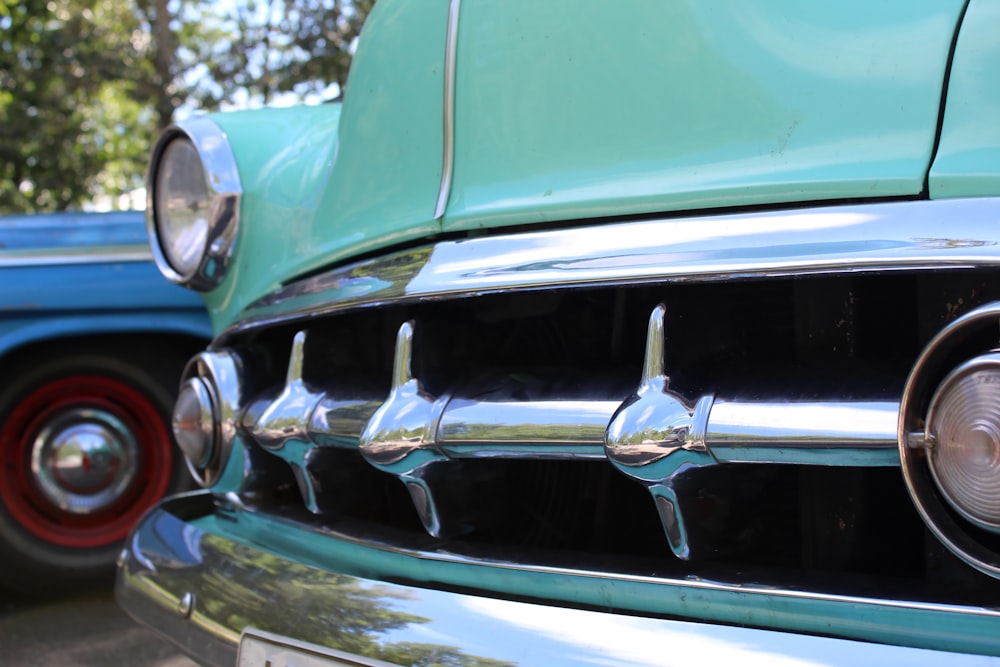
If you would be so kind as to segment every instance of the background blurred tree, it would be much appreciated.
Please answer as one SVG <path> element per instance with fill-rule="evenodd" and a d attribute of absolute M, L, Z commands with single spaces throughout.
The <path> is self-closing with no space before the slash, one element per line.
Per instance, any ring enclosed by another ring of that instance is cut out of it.
<path fill-rule="evenodd" d="M 353 45 L 375 0 L 236 0 L 222 4 L 204 0 L 136 0 L 136 12 L 149 38 L 145 58 L 152 75 L 142 82 L 140 88 L 153 105 L 157 129 L 164 129 L 182 105 L 211 111 L 223 107 L 265 106 L 284 93 L 297 101 L 314 96 L 338 96 L 346 83 Z"/>
<path fill-rule="evenodd" d="M 60 210 L 77 206 L 97 195 L 116 195 L 140 187 L 152 138 L 181 112 L 262 106 L 278 99 L 290 101 L 336 96 L 345 84 L 355 40 L 374 0 L 233 0 L 222 4 L 205 0 L 0 0 L 0 152 L 0 212 Z"/>
<path fill-rule="evenodd" d="M 0 145 L 0 211 L 43 211 L 64 209 L 80 202 L 97 189 L 120 191 L 137 187 L 134 174 L 142 172 L 148 142 L 136 136 L 148 123 L 149 113 L 133 99 L 133 74 L 141 69 L 134 43 L 139 25 L 131 11 L 119 4 L 94 0 L 0 0 Z M 107 164 L 114 163 L 114 169 L 104 170 Z"/>

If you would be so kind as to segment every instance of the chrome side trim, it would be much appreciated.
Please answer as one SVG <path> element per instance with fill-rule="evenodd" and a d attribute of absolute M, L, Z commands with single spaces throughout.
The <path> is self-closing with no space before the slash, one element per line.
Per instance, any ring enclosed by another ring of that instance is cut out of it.
<path fill-rule="evenodd" d="M 339 268 L 290 285 L 256 301 L 240 313 L 237 323 L 222 331 L 218 344 L 245 330 L 282 321 L 344 311 L 360 307 L 515 290 L 763 278 L 798 275 L 905 270 L 960 269 L 1000 266 L 1000 198 L 897 202 L 725 215 L 666 218 L 442 242 L 430 247 L 401 252 Z"/>
<path fill-rule="evenodd" d="M 159 138 L 154 146 L 146 178 L 147 201 L 146 208 L 146 222 L 153 258 L 161 272 L 170 281 L 197 291 L 208 291 L 215 288 L 223 279 L 231 256 L 239 225 L 240 205 L 243 192 L 237 164 L 225 132 L 207 116 L 195 116 L 168 127 Z M 159 244 L 155 205 L 155 189 L 157 169 L 164 152 L 171 141 L 183 136 L 192 143 L 202 161 L 205 172 L 207 189 L 210 195 L 208 230 L 202 257 L 197 268 L 186 274 L 180 274 L 171 265 Z"/>
<path fill-rule="evenodd" d="M 233 665 L 241 631 L 253 627 L 337 650 L 357 651 L 343 642 L 358 640 L 340 610 L 357 604 L 360 591 L 370 591 L 381 609 L 429 619 L 365 632 L 378 648 L 411 639 L 400 634 L 423 629 L 474 656 L 503 660 L 509 657 L 503 647 L 551 644 L 551 653 L 538 664 L 662 664 L 664 642 L 676 650 L 690 638 L 704 651 L 704 639 L 718 632 L 735 632 L 731 648 L 766 646 L 769 659 L 787 653 L 803 659 L 806 645 L 817 648 L 809 664 L 837 665 L 888 664 L 1000 664 L 981 656 L 998 654 L 1000 611 L 984 608 L 821 594 L 705 581 L 632 576 L 470 559 L 451 553 L 403 550 L 326 532 L 314 534 L 299 524 L 238 512 L 223 522 L 183 521 L 172 513 L 198 497 L 172 499 L 146 516 L 137 527 L 121 559 L 116 588 L 117 601 L 133 618 L 158 630 L 198 660 L 217 665 Z M 607 646 L 619 641 L 624 649 L 650 648 L 647 659 L 631 654 L 613 662 L 581 634 L 553 628 L 549 624 L 566 613 L 580 630 Z M 455 593 L 377 581 L 386 568 L 398 572 L 418 567 L 423 577 L 468 593 Z M 266 554 L 250 543 L 233 540 L 231 531 L 263 530 L 294 545 L 297 561 L 285 555 L 278 538 Z M 697 623 L 572 609 L 576 606 L 595 606 L 588 596 L 597 593 L 604 608 L 629 609 L 631 614 L 670 615 L 709 621 Z M 560 592 L 559 607 L 501 600 L 491 596 L 546 597 L 549 586 Z M 176 611 L 186 595 L 213 603 L 196 606 L 186 619 Z M 846 636 L 865 641 L 895 644 L 859 644 L 851 640 L 804 636 L 790 632 Z M 786 632 L 714 626 L 712 622 L 772 628 Z M 613 628 L 646 628 L 645 641 Z M 735 654 L 718 656 L 720 664 L 741 664 Z M 980 656 L 924 651 L 946 648 Z M 269 577 L 259 577 L 261 558 L 267 562 Z M 496 614 L 499 605 L 510 613 Z M 322 613 L 296 612 L 308 608 Z"/>
<path fill-rule="evenodd" d="M 0 269 L 58 265 L 74 265 L 135 262 L 147 262 L 153 260 L 153 254 L 148 245 L 142 244 L 84 246 L 55 250 L 43 248 L 35 249 L 0 250 Z"/>
<path fill-rule="evenodd" d="M 454 165 L 454 130 L 455 84 L 457 56 L 457 44 L 460 8 L 461 0 L 450 0 L 445 51 L 443 96 L 442 175 L 434 215 L 435 220 L 439 220 L 444 216 L 450 194 Z"/>

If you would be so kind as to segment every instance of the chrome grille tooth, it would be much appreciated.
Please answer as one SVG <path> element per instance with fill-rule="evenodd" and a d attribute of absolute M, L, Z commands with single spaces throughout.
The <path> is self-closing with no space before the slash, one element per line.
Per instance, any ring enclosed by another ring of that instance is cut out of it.
<path fill-rule="evenodd" d="M 897 401 L 821 401 L 807 402 L 717 401 L 713 395 L 702 396 L 692 406 L 680 395 L 671 390 L 664 362 L 666 308 L 661 304 L 654 308 L 649 320 L 643 374 L 635 394 L 626 400 L 611 420 L 606 433 L 605 450 L 610 461 L 625 474 L 645 485 L 652 494 L 671 548 L 680 559 L 698 556 L 687 540 L 687 528 L 675 485 L 677 478 L 692 469 L 722 463 L 756 463 L 858 466 L 893 466 L 899 464 L 896 442 Z"/>
<path fill-rule="evenodd" d="M 689 406 L 682 396 L 670 390 L 664 362 L 665 321 L 666 311 L 664 304 L 658 304 L 649 317 L 643 374 L 636 392 L 623 403 L 613 417 L 606 431 L 605 448 L 608 459 L 626 475 L 646 485 L 652 495 L 671 549 L 679 558 L 686 559 L 691 556 L 684 516 L 674 488 L 675 477 L 690 469 L 717 463 L 704 443 L 709 415 L 714 398 L 710 396 L 701 397 L 694 406 Z"/>
<path fill-rule="evenodd" d="M 411 369 L 414 321 L 407 321 L 401 325 L 397 335 L 394 357 L 392 384 L 388 398 L 375 411 L 360 437 L 360 450 L 363 457 L 378 469 L 396 476 L 406 484 L 425 529 L 433 536 L 442 537 L 450 526 L 442 522 L 440 506 L 425 476 L 431 466 L 449 459 L 437 446 L 437 434 L 441 418 L 450 398 L 447 394 L 436 399 L 425 392 L 420 381 L 413 376 Z"/>
<path fill-rule="evenodd" d="M 308 471 L 308 460 L 313 449 L 307 426 L 310 416 L 325 395 L 314 390 L 302 379 L 305 357 L 306 330 L 300 330 L 294 337 L 284 386 L 281 392 L 261 409 L 261 400 L 251 404 L 244 413 L 244 422 L 254 415 L 258 415 L 252 424 L 245 424 L 250 434 L 259 445 L 291 466 L 307 509 L 315 514 L 320 512 L 315 486 Z"/>

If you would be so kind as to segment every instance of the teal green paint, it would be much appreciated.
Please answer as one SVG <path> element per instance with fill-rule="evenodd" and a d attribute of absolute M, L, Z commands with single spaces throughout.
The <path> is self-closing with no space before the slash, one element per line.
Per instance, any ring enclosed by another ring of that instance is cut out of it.
<path fill-rule="evenodd" d="M 217 114 L 212 118 L 225 132 L 233 148 L 244 192 L 233 260 L 221 285 L 205 297 L 217 331 L 230 322 L 233 314 L 253 300 L 277 287 L 287 267 L 299 259 L 300 253 L 308 253 L 312 227 L 322 193 L 329 179 L 331 167 L 337 148 L 337 129 L 341 111 L 339 103 L 323 105 Z"/>
<path fill-rule="evenodd" d="M 832 3 L 770 2 L 764 3 L 627 1 L 607 6 L 571 0 L 510 0 L 501 3 L 463 2 L 458 41 L 455 176 L 444 224 L 446 231 L 623 214 L 844 198 L 919 194 L 930 159 L 947 55 L 963 0 L 874 3 L 862 0 Z"/>
<path fill-rule="evenodd" d="M 949 81 L 941 141 L 929 178 L 929 190 L 932 198 L 1000 196 L 1000 3 L 984 0 L 971 0 L 960 31 Z"/>
<path fill-rule="evenodd" d="M 246 478 L 246 472 L 250 464 L 249 456 L 241 437 L 237 436 L 231 448 L 229 458 L 225 461 L 219 476 L 211 488 L 214 493 L 221 494 L 243 491 Z"/>
<path fill-rule="evenodd" d="M 697 581 L 681 586 L 649 580 L 630 581 L 553 572 L 530 572 L 485 565 L 425 559 L 337 539 L 323 533 L 305 531 L 266 516 L 239 511 L 219 521 L 213 514 L 191 522 L 204 531 L 319 569 L 372 579 L 412 582 L 417 585 L 486 591 L 499 595 L 562 601 L 570 605 L 585 605 L 602 609 L 656 614 L 777 629 L 785 631 L 824 634 L 915 647 L 994 655 L 1000 652 L 1000 622 L 995 617 L 944 610 L 917 610 L 847 601 L 818 601 L 771 594 L 697 587 Z"/>
<path fill-rule="evenodd" d="M 217 331 L 231 323 L 243 307 L 272 290 L 280 282 L 315 268 L 356 254 L 441 231 L 433 215 L 441 177 L 444 62 L 448 0 L 401 1 L 380 0 L 367 20 L 352 67 L 342 109 L 337 105 L 214 115 L 232 141 L 245 191 L 234 263 L 221 286 L 206 297 Z"/>

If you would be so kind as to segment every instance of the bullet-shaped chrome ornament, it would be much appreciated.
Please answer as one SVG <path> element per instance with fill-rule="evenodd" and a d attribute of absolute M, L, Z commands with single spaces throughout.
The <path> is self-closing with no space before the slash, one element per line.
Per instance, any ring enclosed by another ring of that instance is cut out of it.
<path fill-rule="evenodd" d="M 713 396 L 702 397 L 692 406 L 670 389 L 664 361 L 664 331 L 665 305 L 659 304 L 649 318 L 643 374 L 637 392 L 626 400 L 614 415 L 606 431 L 605 449 L 608 459 L 625 474 L 645 484 L 652 494 L 672 551 L 680 558 L 689 558 L 690 552 L 684 519 L 673 485 L 674 477 L 690 468 L 717 463 L 706 446 L 705 437 Z"/>

